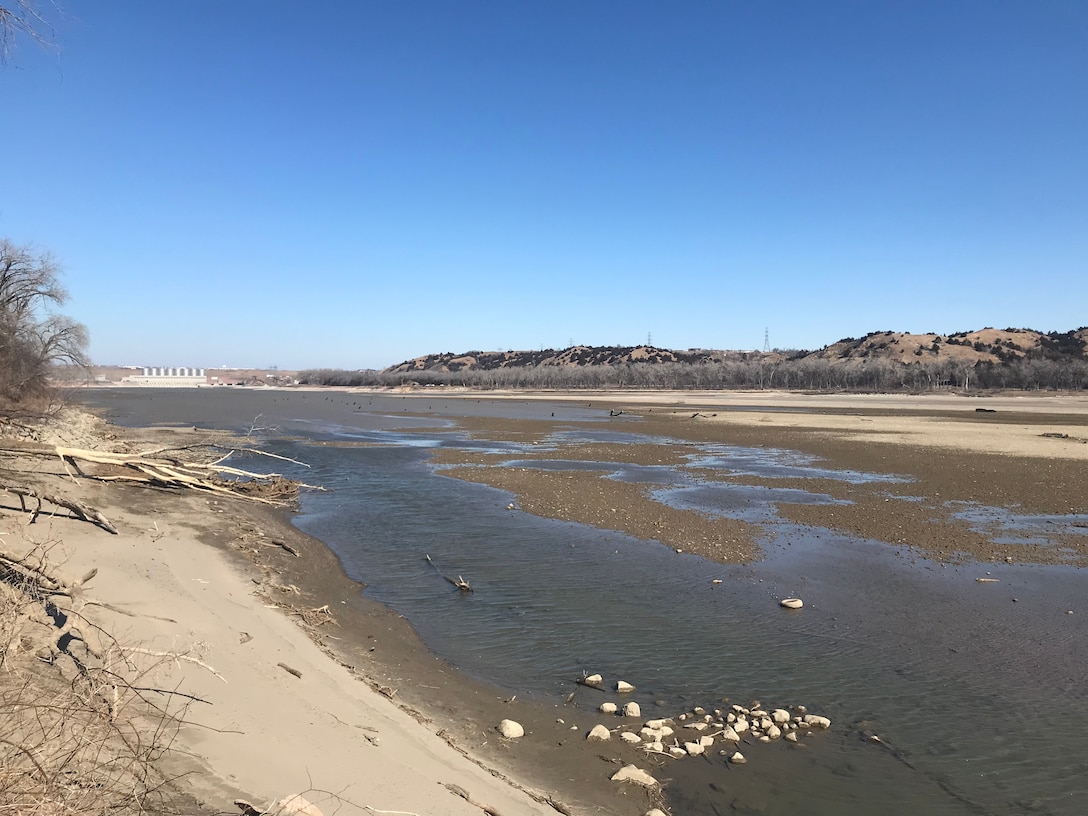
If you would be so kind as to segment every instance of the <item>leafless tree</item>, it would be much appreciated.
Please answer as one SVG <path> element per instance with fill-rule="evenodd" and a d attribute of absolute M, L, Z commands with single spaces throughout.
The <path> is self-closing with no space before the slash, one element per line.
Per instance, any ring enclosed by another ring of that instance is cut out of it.
<path fill-rule="evenodd" d="M 42 46 L 52 45 L 53 28 L 40 9 L 40 4 L 32 0 L 5 0 L 0 5 L 0 64 L 6 63 L 14 49 L 17 40 L 21 35 Z"/>
<path fill-rule="evenodd" d="M 0 239 L 0 399 L 8 403 L 16 403 L 45 394 L 49 388 L 48 378 L 55 365 L 87 365 L 87 332 L 83 326 L 67 317 L 54 313 L 53 309 L 66 301 L 67 293 L 59 281 L 59 267 L 50 254 L 35 252 L 30 246 L 19 246 L 6 239 Z"/>

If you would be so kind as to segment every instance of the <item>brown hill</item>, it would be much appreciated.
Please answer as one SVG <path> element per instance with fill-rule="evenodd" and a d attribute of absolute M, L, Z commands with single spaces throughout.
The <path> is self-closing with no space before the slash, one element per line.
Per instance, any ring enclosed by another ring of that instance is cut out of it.
<path fill-rule="evenodd" d="M 450 353 L 434 354 L 418 357 L 384 369 L 388 373 L 405 373 L 427 371 L 455 372 L 465 370 L 491 370 L 507 368 L 544 366 L 567 367 L 602 365 L 623 365 L 635 363 L 693 363 L 735 361 L 768 357 L 784 360 L 785 354 L 775 352 L 765 355 L 758 352 L 722 351 L 691 349 L 684 351 L 662 349 L 647 345 L 632 347 L 592 347 L 579 345 L 560 350 L 549 349 L 537 351 L 471 351 L 459 354 Z"/>
<path fill-rule="evenodd" d="M 1048 334 L 1033 330 L 1008 328 L 1002 330 L 987 328 L 981 330 L 943 335 L 930 333 L 920 334 L 901 332 L 875 332 L 859 339 L 846 338 L 805 356 L 833 361 L 872 359 L 906 363 L 942 360 L 949 360 L 972 365 L 979 362 L 1000 364 L 1026 358 L 1088 359 L 1088 328 L 1062 333 L 1052 332 Z"/>

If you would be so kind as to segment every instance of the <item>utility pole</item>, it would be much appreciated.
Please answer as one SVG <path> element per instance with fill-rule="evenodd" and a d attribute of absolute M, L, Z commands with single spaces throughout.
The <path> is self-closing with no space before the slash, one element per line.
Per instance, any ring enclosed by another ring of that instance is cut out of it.
<path fill-rule="evenodd" d="M 769 328 L 765 326 L 765 333 L 763 349 L 763 353 L 769 353 L 771 350 L 769 342 Z"/>

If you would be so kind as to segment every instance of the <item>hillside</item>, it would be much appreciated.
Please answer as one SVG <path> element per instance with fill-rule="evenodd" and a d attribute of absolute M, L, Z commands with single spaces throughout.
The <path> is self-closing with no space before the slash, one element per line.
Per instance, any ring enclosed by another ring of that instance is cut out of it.
<path fill-rule="evenodd" d="M 1062 333 L 1052 332 L 1047 334 L 1029 329 L 986 329 L 943 335 L 930 333 L 920 334 L 887 331 L 871 333 L 859 339 L 847 338 L 804 356 L 833 361 L 861 360 L 870 359 L 906 363 L 944 360 L 970 365 L 985 363 L 998 365 L 1028 358 L 1057 360 L 1061 359 L 1088 360 L 1088 327 Z"/>
<path fill-rule="evenodd" d="M 632 347 L 600 347 L 574 346 L 563 350 L 470 352 L 433 354 L 415 358 L 387 368 L 384 373 L 487 371 L 515 368 L 549 367 L 618 366 L 640 363 L 717 363 L 757 361 L 771 364 L 785 361 L 821 360 L 834 364 L 865 361 L 879 361 L 903 364 L 949 362 L 970 366 L 979 363 L 1001 365 L 1027 359 L 1088 361 L 1088 327 L 1062 333 L 1009 328 L 1003 329 L 984 329 L 944 335 L 885 331 L 871 333 L 861 338 L 846 338 L 815 351 L 783 352 L 732 351 L 693 349 L 682 351 L 663 349 L 647 345 Z"/>
<path fill-rule="evenodd" d="M 630 364 L 637 363 L 698 363 L 740 361 L 765 356 L 758 352 L 718 351 L 695 349 L 683 351 L 662 349 L 647 345 L 632 347 L 592 347 L 578 345 L 561 350 L 519 351 L 471 351 L 459 354 L 450 353 L 434 354 L 418 357 L 385 369 L 386 373 L 481 371 L 489 371 L 508 368 L 545 366 L 558 367 L 569 367 Z M 768 355 L 781 359 L 786 356 L 781 353 L 775 352 Z"/>

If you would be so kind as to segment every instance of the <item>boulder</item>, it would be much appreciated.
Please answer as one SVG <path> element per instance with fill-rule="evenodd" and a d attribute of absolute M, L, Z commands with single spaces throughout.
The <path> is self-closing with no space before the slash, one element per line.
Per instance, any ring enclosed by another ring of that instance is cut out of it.
<path fill-rule="evenodd" d="M 772 718 L 775 724 L 781 725 L 790 721 L 791 717 L 790 713 L 784 709 L 775 709 L 772 713 Z"/>
<path fill-rule="evenodd" d="M 648 752 L 663 752 L 664 748 L 663 743 L 659 741 L 651 741 L 653 742 L 648 742 L 643 745 L 644 750 Z"/>
<path fill-rule="evenodd" d="M 617 711 L 617 705 L 612 702 L 606 702 L 601 704 L 599 708 L 600 713 L 607 714 L 615 714 Z"/>
<path fill-rule="evenodd" d="M 733 764 L 743 764 L 747 762 L 746 758 L 737 750 L 730 758 L 730 762 Z"/>
<path fill-rule="evenodd" d="M 639 743 L 642 741 L 640 736 L 632 732 L 622 732 L 620 735 L 620 739 L 625 742 L 633 744 L 635 743 Z"/>
<path fill-rule="evenodd" d="M 790 609 L 801 609 L 803 606 L 803 601 L 798 598 L 787 598 L 780 601 L 780 606 Z"/>
<path fill-rule="evenodd" d="M 636 690 L 635 686 L 625 681 L 621 680 L 616 683 L 615 691 L 618 693 L 629 693 Z"/>
<path fill-rule="evenodd" d="M 699 743 L 705 747 L 711 747 L 714 743 L 714 738 L 708 735 L 704 735 L 699 738 Z"/>
<path fill-rule="evenodd" d="M 657 787 L 658 783 L 650 774 L 634 765 L 626 765 L 614 774 L 611 778 L 612 781 L 622 782 L 627 781 L 640 785 L 644 787 L 653 788 Z"/>
<path fill-rule="evenodd" d="M 646 721 L 645 726 L 649 728 L 658 729 L 672 722 L 667 718 L 661 718 L 659 719 L 653 719 Z"/>
<path fill-rule="evenodd" d="M 766 730 L 766 734 L 771 740 L 780 738 L 782 733 L 780 728 L 776 725 L 772 725 Z"/>
<path fill-rule="evenodd" d="M 658 808 L 653 808 L 642 815 L 645 816 L 669 816 L 664 811 Z"/>
<path fill-rule="evenodd" d="M 799 742 L 798 741 L 798 736 L 796 731 L 791 731 L 785 734 L 784 740 L 795 743 Z"/>
<path fill-rule="evenodd" d="M 601 724 L 596 724 L 588 733 L 586 739 L 603 741 L 611 739 L 611 734 L 608 728 Z"/>
<path fill-rule="evenodd" d="M 829 728 L 831 724 L 830 719 L 822 716 L 806 714 L 804 717 L 805 724 L 811 727 L 822 728 Z"/>
<path fill-rule="evenodd" d="M 508 719 L 504 719 L 499 724 L 498 729 L 502 736 L 509 739 L 513 739 L 523 737 L 525 732 L 523 726 L 518 722 Z"/>
<path fill-rule="evenodd" d="M 603 677 L 599 674 L 592 674 L 594 675 L 585 676 L 580 682 L 584 685 L 596 688 L 603 686 Z"/>
<path fill-rule="evenodd" d="M 740 735 L 731 727 L 726 726 L 722 734 L 722 739 L 736 743 L 740 741 Z"/>
<path fill-rule="evenodd" d="M 700 743 L 686 742 L 684 745 L 684 749 L 688 755 L 694 756 L 703 754 L 705 751 L 705 747 Z"/>
<path fill-rule="evenodd" d="M 639 704 L 635 702 L 629 702 L 622 708 L 623 716 L 636 718 L 641 717 L 641 710 Z"/>

